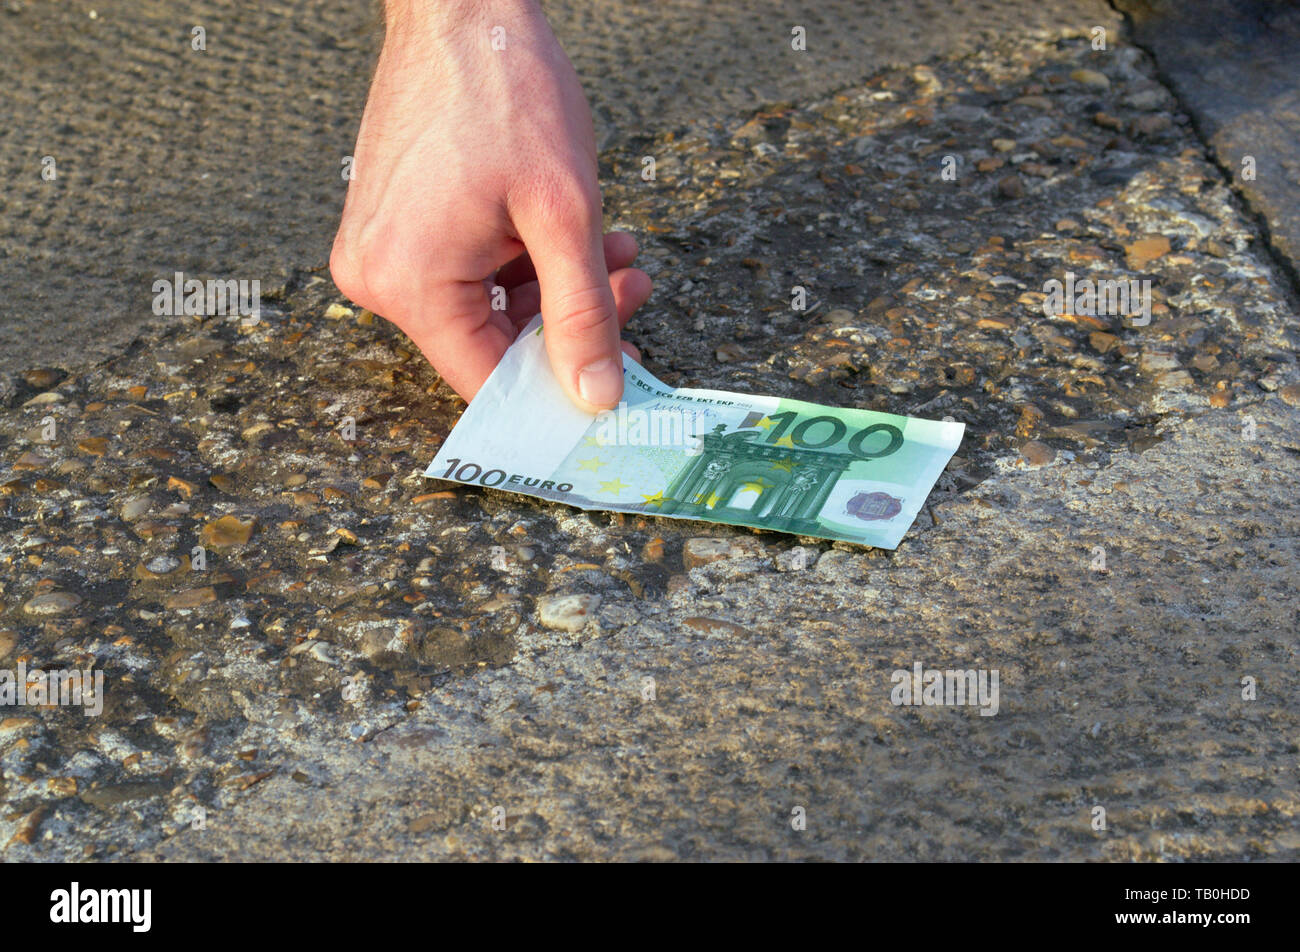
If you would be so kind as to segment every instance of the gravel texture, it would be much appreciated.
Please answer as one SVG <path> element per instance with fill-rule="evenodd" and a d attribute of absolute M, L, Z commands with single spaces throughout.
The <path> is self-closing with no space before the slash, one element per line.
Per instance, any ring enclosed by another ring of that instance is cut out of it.
<path fill-rule="evenodd" d="M 265 282 L 261 320 L 173 318 L 106 362 L 27 360 L 0 383 L 0 666 L 103 670 L 104 713 L 21 708 L 0 713 L 0 854 L 6 859 L 551 859 L 1296 860 L 1297 752 L 1300 378 L 1295 290 L 1248 209 L 1143 50 L 1114 35 L 1106 51 L 1091 48 L 1088 22 L 1025 27 L 895 67 L 860 69 L 840 82 L 756 106 L 727 101 L 601 153 L 608 217 L 638 234 L 657 294 L 629 330 L 662 379 L 966 421 L 967 438 L 909 536 L 895 553 L 716 526 L 575 510 L 420 476 L 463 406 L 386 322 L 346 305 L 293 239 L 257 234 L 295 267 Z M 1044 283 L 1066 274 L 1151 281 L 1151 321 L 1043 310 Z M 915 667 L 998 672 L 997 709 L 895 705 L 894 673 Z M 185 253 L 230 266 L 224 252 L 193 244 Z M 5 282 L 40 283 L 8 262 Z M 808 290 L 808 310 L 791 309 L 792 287 Z M 123 312 L 143 321 L 148 305 L 122 300 Z"/>

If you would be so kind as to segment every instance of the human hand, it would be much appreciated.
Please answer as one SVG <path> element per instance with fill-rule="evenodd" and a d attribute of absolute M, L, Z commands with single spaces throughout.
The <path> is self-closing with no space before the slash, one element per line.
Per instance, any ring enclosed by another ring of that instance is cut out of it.
<path fill-rule="evenodd" d="M 546 344 L 557 378 L 578 405 L 593 412 L 616 405 L 623 389 L 620 348 L 637 358 L 632 345 L 620 345 L 619 330 L 651 293 L 650 277 L 631 266 L 638 248 L 629 234 L 602 235 L 602 215 L 590 112 L 576 75 L 534 0 L 446 0 L 440 3 L 388 0 L 387 32 L 358 135 L 352 180 L 330 259 L 331 273 L 342 294 L 401 327 L 453 389 L 468 400 L 477 392 L 524 323 L 542 311 Z M 493 287 L 505 287 L 509 306 L 493 310 Z"/>

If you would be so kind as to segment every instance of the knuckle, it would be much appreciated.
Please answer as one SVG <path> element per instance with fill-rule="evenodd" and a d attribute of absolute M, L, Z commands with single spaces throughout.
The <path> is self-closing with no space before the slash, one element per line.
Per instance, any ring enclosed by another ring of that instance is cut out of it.
<path fill-rule="evenodd" d="M 554 307 L 554 313 L 551 317 L 553 324 L 561 333 L 580 336 L 598 329 L 604 329 L 613 318 L 615 313 L 612 298 L 608 288 L 593 287 L 572 291 L 566 291 L 556 296 Z"/>
<path fill-rule="evenodd" d="M 394 294 L 398 292 L 401 280 L 398 265 L 386 243 L 373 240 L 370 228 L 365 228 L 358 237 L 346 238 L 340 230 L 331 252 L 329 265 L 331 276 L 341 292 L 355 303 L 375 311 L 385 311 L 394 301 Z"/>
<path fill-rule="evenodd" d="M 364 287 L 360 278 L 360 271 L 349 248 L 340 234 L 333 244 L 329 260 L 330 275 L 336 286 L 343 295 L 351 300 L 356 301 L 365 296 Z"/>
<path fill-rule="evenodd" d="M 542 217 L 554 228 L 585 234 L 600 227 L 602 215 L 598 194 L 591 184 L 580 176 L 572 174 L 559 174 L 548 179 L 539 186 L 536 198 Z"/>
<path fill-rule="evenodd" d="M 381 309 L 386 310 L 388 305 L 394 302 L 396 294 L 400 293 L 400 276 L 390 250 L 379 245 L 370 244 L 361 253 L 361 281 L 368 298 Z"/>

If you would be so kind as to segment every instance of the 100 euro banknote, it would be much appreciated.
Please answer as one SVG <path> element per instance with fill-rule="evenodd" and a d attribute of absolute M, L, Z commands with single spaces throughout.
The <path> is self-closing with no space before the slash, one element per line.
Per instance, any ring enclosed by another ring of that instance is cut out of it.
<path fill-rule="evenodd" d="M 962 438 L 964 425 L 847 408 L 833 408 L 797 400 L 667 386 L 625 355 L 625 394 L 618 409 L 593 415 L 574 406 L 551 372 L 539 316 L 519 336 L 463 414 L 424 475 L 430 477 L 536 496 L 580 507 L 748 526 L 892 549 L 898 545 Z"/>

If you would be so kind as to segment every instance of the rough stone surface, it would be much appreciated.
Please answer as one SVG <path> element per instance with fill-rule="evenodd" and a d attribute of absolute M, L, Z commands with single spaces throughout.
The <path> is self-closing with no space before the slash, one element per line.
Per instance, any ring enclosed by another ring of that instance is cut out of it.
<path fill-rule="evenodd" d="M 1100 53 L 1074 14 L 1046 33 L 1009 28 L 982 46 L 859 73 L 777 103 L 722 103 L 601 153 L 608 216 L 637 233 L 658 291 L 629 331 L 663 379 L 965 421 L 967 438 L 904 542 L 894 553 L 690 522 L 593 513 L 420 476 L 463 406 L 389 325 L 351 313 L 288 231 L 252 253 L 297 264 L 255 325 L 220 318 L 174 322 L 104 363 L 81 358 L 56 371 L 35 354 L 0 379 L 0 647 L 5 667 L 103 669 L 105 712 L 21 708 L 0 716 L 0 854 L 5 859 L 551 859 L 1296 860 L 1297 824 L 1300 407 L 1295 290 L 1148 56 L 1119 35 Z M 1043 310 L 1043 286 L 1064 273 L 1152 281 L 1151 320 Z M 998 710 L 895 705 L 897 677 L 924 668 L 999 672 Z M 228 267 L 243 236 L 205 248 L 200 227 L 181 251 L 200 267 Z M 60 259 L 16 269 L 10 243 L 2 280 L 33 295 Z M 573 595 L 588 607 L 581 628 L 545 623 Z M 1155 236 L 1170 246 L 1134 269 L 1127 246 Z M 9 85 L 20 105 L 54 73 Z M 275 87 L 281 65 L 265 64 L 247 78 Z M 639 179 L 641 154 L 659 157 L 656 182 Z M 792 286 L 809 289 L 808 311 L 790 309 Z M 128 256 L 156 265 L 147 234 Z M 122 293 L 126 313 L 143 322 L 148 307 Z M 26 611 L 66 592 L 57 615 Z M 165 219 L 149 198 L 134 222 Z M 1107 84 L 1070 79 L 1080 69 L 1104 74 Z M 202 546 L 214 524 L 231 544 Z M 108 264 L 86 282 L 122 280 Z"/>
<path fill-rule="evenodd" d="M 600 596 L 585 594 L 569 594 L 544 597 L 538 600 L 538 617 L 541 624 L 548 628 L 574 632 L 583 630 L 600 604 Z"/>
<path fill-rule="evenodd" d="M 324 273 L 345 190 L 341 162 L 351 154 L 382 29 L 378 0 L 292 0 L 271 4 L 216 0 L 194 7 L 171 0 L 84 4 L 6 0 L 0 7 L 0 75 L 7 135 L 0 138 L 0 166 L 6 183 L 0 237 L 0 366 L 8 372 L 51 363 L 71 368 L 83 355 L 108 357 L 140 335 L 156 333 L 173 319 L 152 315 L 153 282 L 179 271 L 196 278 L 259 279 L 267 295 L 306 274 Z M 933 56 L 975 52 L 1018 30 L 1054 36 L 1064 28 L 1116 27 L 1121 19 L 1101 0 L 1038 0 L 977 4 L 930 0 L 831 0 L 792 8 L 782 0 L 719 3 L 715 0 L 549 0 L 544 6 L 589 95 L 600 150 L 620 153 L 639 170 L 643 142 L 707 116 L 733 117 L 764 104 L 810 98 L 860 81 L 885 67 L 923 62 Z M 806 50 L 791 49 L 793 27 L 805 28 Z M 206 51 L 192 49 L 192 28 L 206 30 Z M 45 156 L 54 158 L 55 180 L 41 177 Z"/>
<path fill-rule="evenodd" d="M 1162 74 L 1196 120 L 1225 173 L 1267 223 L 1270 241 L 1295 280 L 1300 274 L 1300 85 L 1296 81 L 1300 52 L 1300 5 L 1266 0 L 1117 0 L 1116 6 L 1131 17 L 1136 40 L 1156 54 Z"/>

